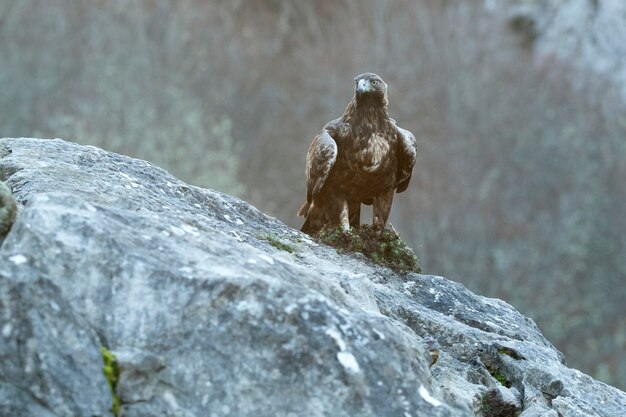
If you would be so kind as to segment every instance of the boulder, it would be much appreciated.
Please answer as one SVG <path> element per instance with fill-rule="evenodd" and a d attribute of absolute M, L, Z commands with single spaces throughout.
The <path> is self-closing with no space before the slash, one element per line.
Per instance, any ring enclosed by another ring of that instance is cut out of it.
<path fill-rule="evenodd" d="M 0 177 L 13 190 L 19 212 L 0 249 L 0 416 L 113 416 L 113 398 L 120 400 L 119 416 L 241 417 L 350 416 L 624 416 L 626 409 L 626 394 L 567 367 L 562 355 L 545 339 L 532 320 L 523 316 L 505 302 L 476 295 L 459 284 L 438 276 L 394 273 L 358 255 L 340 253 L 266 215 L 238 198 L 183 183 L 151 163 L 60 140 L 0 139 Z M 110 369 L 105 377 L 102 347 L 114 354 L 119 374 L 112 383 Z"/>

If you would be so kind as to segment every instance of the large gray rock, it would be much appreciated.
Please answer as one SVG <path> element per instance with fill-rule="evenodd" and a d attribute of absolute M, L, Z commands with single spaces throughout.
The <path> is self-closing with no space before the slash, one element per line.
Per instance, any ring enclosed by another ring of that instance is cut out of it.
<path fill-rule="evenodd" d="M 356 255 L 341 255 L 231 196 L 187 185 L 147 162 L 59 140 L 3 139 L 0 143 L 0 176 L 12 189 L 19 204 L 19 214 L 0 250 L 0 416 L 111 416 L 112 396 L 104 376 L 100 345 L 116 353 L 121 373 L 116 389 L 123 416 L 387 416 L 622 416 L 626 414 L 626 394 L 565 366 L 562 355 L 542 336 L 535 324 L 502 301 L 477 296 L 460 285 L 440 277 L 414 274 L 398 275 Z M 294 254 L 272 246 L 269 236 L 295 248 Z"/>

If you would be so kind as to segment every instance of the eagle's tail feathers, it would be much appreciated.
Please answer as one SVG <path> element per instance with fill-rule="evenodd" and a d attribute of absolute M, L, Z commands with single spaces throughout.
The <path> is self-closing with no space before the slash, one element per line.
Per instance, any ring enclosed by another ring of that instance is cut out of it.
<path fill-rule="evenodd" d="M 318 233 L 321 229 L 324 223 L 325 217 L 318 209 L 317 211 L 314 202 L 305 202 L 299 211 L 299 215 L 305 217 L 305 221 L 302 227 L 301 226 L 301 231 L 310 235 L 314 235 Z"/>
<path fill-rule="evenodd" d="M 320 232 L 323 226 L 323 224 L 319 216 L 311 215 L 307 217 L 301 229 L 301 231 L 305 233 L 313 236 Z"/>
<path fill-rule="evenodd" d="M 311 203 L 308 201 L 307 201 L 303 203 L 299 209 L 297 215 L 300 217 L 306 218 L 308 214 Z"/>
<path fill-rule="evenodd" d="M 310 217 L 308 218 L 307 218 L 301 228 L 301 231 L 304 233 L 311 234 L 312 232 L 312 222 Z"/>

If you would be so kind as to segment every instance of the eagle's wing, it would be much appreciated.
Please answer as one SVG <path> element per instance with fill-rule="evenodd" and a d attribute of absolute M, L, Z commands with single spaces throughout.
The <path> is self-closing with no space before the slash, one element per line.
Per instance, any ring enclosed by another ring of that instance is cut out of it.
<path fill-rule="evenodd" d="M 308 150 L 306 164 L 307 192 L 307 202 L 311 202 L 319 193 L 325 183 L 336 160 L 338 151 L 336 142 L 333 137 L 336 133 L 336 127 L 333 121 L 326 125 L 314 138 Z"/>
<path fill-rule="evenodd" d="M 417 149 L 417 143 L 414 135 L 410 132 L 397 126 L 398 134 L 398 167 L 396 193 L 400 193 L 405 191 L 409 184 L 414 166 L 416 161 Z"/>

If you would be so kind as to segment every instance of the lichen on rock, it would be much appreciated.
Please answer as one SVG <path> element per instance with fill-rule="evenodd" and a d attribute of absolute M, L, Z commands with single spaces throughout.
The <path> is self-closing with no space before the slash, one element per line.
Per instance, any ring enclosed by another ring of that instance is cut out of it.
<path fill-rule="evenodd" d="M 563 416 L 624 416 L 626 394 L 566 366 L 560 353 L 546 340 L 531 319 L 524 317 L 503 301 L 482 297 L 445 278 L 408 272 L 402 273 L 316 242 L 241 200 L 225 194 L 189 185 L 147 162 L 62 140 L 0 139 L 0 146 L 12 151 L 0 153 L 0 172 L 8 173 L 6 180 L 21 208 L 0 249 L 0 395 L 0 416 L 113 416 L 110 383 L 121 400 L 120 415 L 127 417 L 188 417 L 208 415 L 248 417 L 307 415 L 345 417 L 403 416 L 468 417 L 478 415 Z M 116 361 L 98 349 L 114 340 Z M 504 386 L 489 373 L 496 371 L 506 377 Z M 293 254 L 281 247 L 281 243 L 294 247 Z"/>
<path fill-rule="evenodd" d="M 368 225 L 362 225 L 344 232 L 340 227 L 325 226 L 317 233 L 316 237 L 323 242 L 332 246 L 345 253 L 353 252 L 357 252 L 362 254 L 377 264 L 388 267 L 395 271 L 402 272 L 414 272 L 421 273 L 421 267 L 419 266 L 417 258 L 413 252 L 399 236 L 393 228 L 386 229 L 379 233 Z"/>

